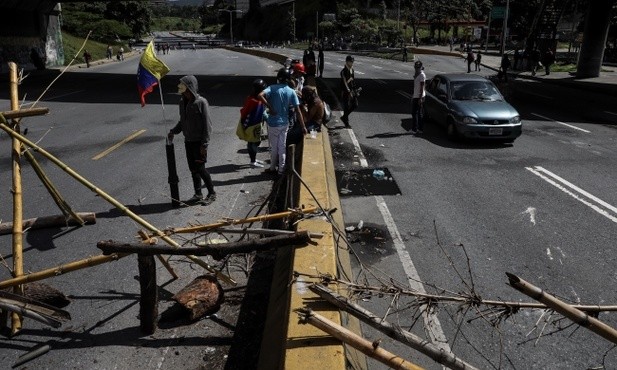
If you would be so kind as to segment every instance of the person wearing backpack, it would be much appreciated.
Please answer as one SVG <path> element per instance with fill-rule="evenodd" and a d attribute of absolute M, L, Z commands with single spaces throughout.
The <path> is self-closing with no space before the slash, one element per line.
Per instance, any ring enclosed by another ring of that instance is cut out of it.
<path fill-rule="evenodd" d="M 250 164 L 252 168 L 264 168 L 263 162 L 257 160 L 256 157 L 261 140 L 261 124 L 266 116 L 265 111 L 265 105 L 259 100 L 258 96 L 268 85 L 261 79 L 255 79 L 252 84 L 252 92 L 246 99 L 240 111 L 241 115 L 238 130 L 242 130 L 241 135 L 237 135 L 242 139 L 247 141 L 247 149 L 250 160 Z"/>

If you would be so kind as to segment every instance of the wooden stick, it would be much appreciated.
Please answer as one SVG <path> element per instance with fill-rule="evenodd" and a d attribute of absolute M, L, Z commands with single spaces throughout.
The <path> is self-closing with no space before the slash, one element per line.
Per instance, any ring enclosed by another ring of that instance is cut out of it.
<path fill-rule="evenodd" d="M 0 114 L 4 116 L 6 120 L 26 117 L 37 116 L 44 115 L 49 113 L 49 108 L 41 107 L 36 108 L 26 108 L 0 112 Z"/>
<path fill-rule="evenodd" d="M 138 263 L 140 287 L 140 329 L 142 334 L 149 335 L 153 334 L 156 330 L 157 319 L 158 315 L 158 290 L 156 282 L 156 267 L 154 257 L 150 255 L 151 256 L 138 255 Z"/>
<path fill-rule="evenodd" d="M 39 346 L 31 351 L 19 357 L 16 362 L 12 365 L 12 368 L 15 368 L 23 364 L 44 354 L 48 352 L 51 348 L 52 347 L 48 344 L 43 344 L 45 345 Z"/>
<path fill-rule="evenodd" d="M 212 256 L 216 259 L 220 259 L 229 254 L 242 253 L 246 253 L 274 248 L 306 244 L 310 239 L 307 231 L 302 231 L 292 235 L 282 235 L 270 237 L 218 244 L 209 244 L 198 247 L 189 247 L 175 248 L 164 245 L 150 245 L 123 243 L 112 241 L 101 241 L 97 243 L 97 247 L 102 250 L 104 254 L 117 253 L 137 253 L 141 255 L 153 255 L 157 254 L 172 255 L 186 255 L 190 254 L 198 256 L 204 256 L 208 255 Z"/>
<path fill-rule="evenodd" d="M 36 229 L 59 226 L 79 226 L 83 224 L 92 224 L 96 223 L 96 214 L 91 212 L 85 213 L 77 213 L 81 221 L 71 217 L 67 218 L 63 215 L 46 216 L 23 220 L 22 223 L 24 229 Z M 13 227 L 13 223 L 10 222 L 0 224 L 0 235 L 4 235 L 10 233 Z"/>
<path fill-rule="evenodd" d="M 178 279 L 179 277 L 175 272 L 174 270 L 167 260 L 166 260 L 160 255 L 156 255 L 157 258 L 161 263 L 167 270 L 169 272 L 173 279 Z M 156 239 L 154 238 L 150 238 L 145 231 L 139 229 L 138 233 L 142 240 L 142 241 L 148 245 L 152 245 L 156 243 Z"/>
<path fill-rule="evenodd" d="M 432 343 L 381 318 L 369 311 L 354 303 L 347 298 L 335 292 L 320 284 L 312 284 L 308 288 L 323 299 L 358 318 L 365 323 L 382 332 L 392 338 L 422 353 L 437 362 L 451 369 L 464 370 L 478 369 L 472 365 L 467 363 L 453 354 L 445 352 Z"/>
<path fill-rule="evenodd" d="M 271 235 L 291 235 L 296 233 L 296 231 L 290 230 L 273 229 L 255 228 L 228 228 L 222 227 L 215 230 L 213 230 L 219 233 L 244 234 L 248 234 Z M 317 232 L 309 232 L 309 236 L 311 239 L 316 238 L 323 238 L 324 234 Z"/>
<path fill-rule="evenodd" d="M 80 175 L 54 156 L 22 135 L 15 132 L 4 122 L 0 124 L 0 128 L 6 132 L 12 137 L 19 140 L 24 144 L 34 149 L 54 163 L 64 171 L 89 189 L 97 194 L 102 198 L 113 205 L 139 224 L 170 245 L 177 248 L 181 247 L 178 243 L 136 214 L 127 207 L 97 187 L 92 183 Z M 188 255 L 189 259 L 210 272 L 215 273 L 218 278 L 227 283 L 236 286 L 236 282 L 228 276 L 214 269 L 204 261 L 194 256 Z"/>
<path fill-rule="evenodd" d="M 40 165 L 34 156 L 29 150 L 23 151 L 24 155 L 47 190 L 58 207 L 61 211 L 66 217 L 70 216 L 78 222 L 80 226 L 86 224 L 77 213 L 76 214 L 64 199 L 63 199 L 58 190 L 53 184 Z"/>
<path fill-rule="evenodd" d="M 617 344 L 617 331 L 613 328 L 601 321 L 589 315 L 582 311 L 577 309 L 553 296 L 545 292 L 540 288 L 528 282 L 513 274 L 505 272 L 512 287 L 534 299 L 545 304 L 552 309 L 570 319 L 577 324 L 590 330 L 595 333 L 612 342 Z"/>
<path fill-rule="evenodd" d="M 285 211 L 277 213 L 262 215 L 241 219 L 231 219 L 211 224 L 180 228 L 174 228 L 166 230 L 167 234 L 186 233 L 196 233 L 221 228 L 221 227 L 239 224 L 261 222 L 288 217 L 298 214 L 305 214 L 314 213 L 320 209 L 316 207 L 309 207 L 309 208 Z"/>
<path fill-rule="evenodd" d="M 349 330 L 308 309 L 300 309 L 295 310 L 300 316 L 301 322 L 310 324 L 367 355 L 379 361 L 393 369 L 419 370 L 423 368 L 405 360 L 386 350 L 381 348 L 376 342 L 372 343 Z"/>
<path fill-rule="evenodd" d="M 70 315 L 68 312 L 32 299 L 18 295 L 0 291 L 0 307 L 13 312 L 17 312 L 22 315 L 56 328 L 61 326 L 64 321 L 70 320 Z"/>
<path fill-rule="evenodd" d="M 12 166 L 13 179 L 12 183 L 13 201 L 13 236 L 12 240 L 13 260 L 13 273 L 14 277 L 19 277 L 23 275 L 23 224 L 22 226 L 23 217 L 22 190 L 20 154 L 21 150 L 21 144 L 14 136 L 12 139 Z M 17 65 L 13 62 L 9 62 L 10 84 L 10 90 L 11 110 L 19 110 L 18 83 Z M 22 321 L 20 316 L 14 312 L 11 316 L 11 335 L 14 335 L 20 331 L 22 327 Z M 19 133 L 20 129 L 18 122 L 14 121 L 13 122 L 11 131 Z M 19 286 L 14 286 L 14 294 L 23 295 L 23 287 Z"/>
<path fill-rule="evenodd" d="M 40 271 L 5 280 L 0 282 L 0 289 L 11 287 L 18 285 L 41 280 L 85 268 L 90 267 L 117 260 L 130 254 L 112 254 L 110 255 L 101 255 L 88 258 Z"/>

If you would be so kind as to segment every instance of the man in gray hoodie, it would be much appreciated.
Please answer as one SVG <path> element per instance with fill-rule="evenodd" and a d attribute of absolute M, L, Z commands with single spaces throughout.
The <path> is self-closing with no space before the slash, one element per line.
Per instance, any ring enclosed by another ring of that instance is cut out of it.
<path fill-rule="evenodd" d="M 181 100 L 179 104 L 180 121 L 169 131 L 168 139 L 173 140 L 174 135 L 182 132 L 185 138 L 185 146 L 188 165 L 192 176 L 195 195 L 186 202 L 195 202 L 202 201 L 203 197 L 201 187 L 202 178 L 208 191 L 206 201 L 211 202 L 216 199 L 216 193 L 214 189 L 211 177 L 205 166 L 207 159 L 207 151 L 212 127 L 208 101 L 198 93 L 198 83 L 196 77 L 189 75 L 181 78 L 178 87 L 178 91 L 181 95 Z"/>

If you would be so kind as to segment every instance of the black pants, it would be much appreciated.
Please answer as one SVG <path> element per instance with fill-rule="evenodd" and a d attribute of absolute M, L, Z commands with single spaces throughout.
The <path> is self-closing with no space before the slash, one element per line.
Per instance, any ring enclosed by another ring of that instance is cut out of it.
<path fill-rule="evenodd" d="M 256 161 L 256 154 L 257 154 L 260 143 L 261 142 L 247 142 L 247 150 L 250 158 L 250 162 L 253 163 Z"/>
<path fill-rule="evenodd" d="M 195 194 L 201 194 L 201 180 L 203 180 L 207 189 L 209 194 L 215 193 L 211 177 L 205 166 L 207 159 L 207 152 L 205 156 L 201 154 L 201 142 L 185 142 L 185 145 L 187 161 L 192 177 Z"/>

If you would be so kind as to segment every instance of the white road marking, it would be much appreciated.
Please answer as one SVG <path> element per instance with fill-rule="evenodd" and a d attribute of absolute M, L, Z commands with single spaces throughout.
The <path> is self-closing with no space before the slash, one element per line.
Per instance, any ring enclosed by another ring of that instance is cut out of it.
<path fill-rule="evenodd" d="M 396 90 L 397 93 L 410 100 L 412 99 L 412 95 L 410 93 L 400 90 Z"/>
<path fill-rule="evenodd" d="M 381 69 L 383 69 L 383 67 L 376 65 L 370 65 L 374 68 Z"/>
<path fill-rule="evenodd" d="M 357 74 L 362 75 L 366 74 L 365 73 L 355 70 L 354 72 Z"/>
<path fill-rule="evenodd" d="M 526 167 L 526 169 L 547 182 L 561 190 L 592 209 L 603 216 L 616 223 L 617 223 L 617 208 L 600 199 L 551 172 L 539 166 L 532 167 Z M 609 210 L 616 214 L 615 215 L 611 214 Z"/>
<path fill-rule="evenodd" d="M 368 163 L 362 151 L 359 143 L 355 134 L 352 130 L 348 130 L 349 133 L 356 152 L 358 155 L 360 162 L 360 166 L 365 168 L 368 167 Z"/>
<path fill-rule="evenodd" d="M 612 112 L 608 111 L 605 111 L 603 112 L 608 114 L 617 116 L 617 113 Z"/>
<path fill-rule="evenodd" d="M 557 121 L 547 117 L 534 113 L 530 113 L 533 115 L 549 121 L 550 121 L 569 127 L 586 133 L 590 133 L 590 131 L 571 125 L 563 122 Z"/>
<path fill-rule="evenodd" d="M 546 253 L 549 259 L 552 260 L 553 260 L 552 254 L 550 248 L 546 248 Z"/>
<path fill-rule="evenodd" d="M 375 196 L 376 202 L 391 236 L 411 289 L 423 294 L 427 293 L 426 292 L 417 271 L 401 237 L 395 222 L 382 196 Z M 430 313 L 426 306 L 422 306 L 425 331 L 432 343 L 446 353 L 450 353 L 451 349 L 448 343 L 438 318 L 434 313 Z"/>
<path fill-rule="evenodd" d="M 410 288 L 420 293 L 426 293 L 420 278 L 394 220 L 382 196 L 374 196 L 377 205 L 391 236 L 408 281 Z M 431 312 L 428 312 L 427 307 L 422 307 L 425 332 L 433 344 L 447 353 L 451 353 L 451 349 L 437 315 Z M 356 151 L 361 159 L 361 167 L 367 168 L 368 164 L 362 152 L 356 137 L 352 130 L 349 130 L 350 135 L 356 149 Z"/>
<path fill-rule="evenodd" d="M 530 218 L 530 221 L 535 227 L 536 223 L 536 208 L 532 207 L 528 207 L 522 214 L 528 214 Z"/>

